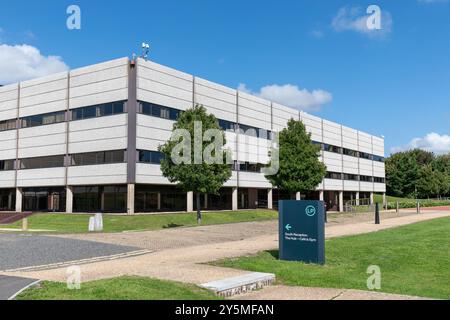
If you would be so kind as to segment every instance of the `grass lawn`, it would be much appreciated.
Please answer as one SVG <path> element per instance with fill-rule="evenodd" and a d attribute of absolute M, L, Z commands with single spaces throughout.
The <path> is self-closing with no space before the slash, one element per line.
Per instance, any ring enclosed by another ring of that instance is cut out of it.
<path fill-rule="evenodd" d="M 197 226 L 196 213 L 184 213 L 180 214 L 168 214 L 128 216 L 104 215 L 104 232 L 116 232 L 142 230 L 154 230 L 170 228 L 193 226 Z M 28 218 L 28 225 L 29 229 L 45 230 L 51 230 L 58 233 L 87 233 L 90 215 L 62 214 L 37 214 Z M 277 219 L 279 214 L 275 211 L 263 210 L 247 210 L 249 211 L 225 212 L 208 212 L 203 214 L 203 221 L 202 225 L 224 224 L 251 221 L 259 221 Z M 0 228 L 21 228 L 21 221 L 13 224 L 0 226 Z"/>
<path fill-rule="evenodd" d="M 68 290 L 66 283 L 44 282 L 37 286 L 29 289 L 17 297 L 17 300 L 208 300 L 219 299 L 215 294 L 195 286 L 173 282 L 140 277 L 122 277 L 118 278 L 83 283 L 80 290 Z"/>
<path fill-rule="evenodd" d="M 296 286 L 342 288 L 368 290 L 366 283 L 369 276 L 366 271 L 369 266 L 376 265 L 380 267 L 382 275 L 381 292 L 445 299 L 450 299 L 450 218 L 443 218 L 393 229 L 362 235 L 331 239 L 326 242 L 326 266 L 311 265 L 295 262 L 278 261 L 278 251 L 270 252 L 263 252 L 255 256 L 237 258 L 220 261 L 213 263 L 221 266 L 261 272 L 275 273 L 279 282 L 288 285 Z"/>

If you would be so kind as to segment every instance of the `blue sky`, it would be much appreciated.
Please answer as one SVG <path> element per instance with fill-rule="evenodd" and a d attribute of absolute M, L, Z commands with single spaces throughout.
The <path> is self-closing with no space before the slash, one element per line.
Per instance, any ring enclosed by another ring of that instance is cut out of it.
<path fill-rule="evenodd" d="M 4 83 L 69 66 L 74 68 L 125 56 L 140 52 L 140 42 L 145 41 L 151 44 L 150 60 L 235 88 L 240 85 L 257 94 L 302 106 L 314 114 L 373 134 L 385 136 L 387 155 L 393 149 L 417 146 L 439 152 L 450 152 L 450 0 L 399 0 L 377 1 L 305 0 L 255 1 L 174 0 L 164 1 L 62 1 L 42 0 L 38 2 L 0 0 L 0 80 Z M 356 22 L 366 15 L 366 8 L 372 4 L 378 5 L 382 11 L 382 30 L 367 32 Z M 81 30 L 68 30 L 66 9 L 73 3 L 81 8 Z M 30 53 L 21 47 L 23 57 L 13 53 L 24 43 L 40 51 Z"/>

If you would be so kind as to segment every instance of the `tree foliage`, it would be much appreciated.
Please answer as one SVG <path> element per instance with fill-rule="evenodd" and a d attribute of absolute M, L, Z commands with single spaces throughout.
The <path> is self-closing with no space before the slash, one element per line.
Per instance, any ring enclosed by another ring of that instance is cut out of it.
<path fill-rule="evenodd" d="M 271 152 L 278 152 L 279 158 L 279 171 L 274 175 L 265 176 L 272 184 L 280 189 L 288 191 L 292 193 L 297 192 L 306 192 L 315 190 L 318 185 L 323 181 L 326 173 L 326 168 L 323 163 L 319 160 L 320 154 L 320 146 L 313 144 L 311 140 L 311 134 L 308 134 L 302 122 L 291 119 L 285 129 L 279 133 L 279 149 Z"/>
<path fill-rule="evenodd" d="M 222 148 L 220 150 L 207 148 L 217 141 L 220 146 L 226 145 L 225 135 L 214 115 L 207 113 L 206 109 L 202 106 L 198 105 L 181 113 L 178 119 L 174 125 L 172 130 L 185 129 L 189 134 L 191 138 L 188 142 L 182 136 L 178 139 L 171 139 L 164 144 L 159 149 L 165 156 L 161 163 L 161 169 L 163 174 L 170 182 L 175 183 L 186 192 L 192 192 L 196 193 L 197 213 L 198 222 L 201 223 L 201 215 L 200 194 L 217 194 L 227 180 L 229 180 L 232 174 L 231 166 L 226 162 L 229 157 L 229 151 Z M 195 161 L 195 155 L 196 147 L 200 146 L 201 156 L 208 152 L 213 157 L 217 157 L 221 158 L 221 163 L 208 163 L 202 159 L 199 163 Z M 220 132 L 220 136 L 213 136 L 207 141 L 205 133 L 214 129 Z M 175 153 L 178 157 L 190 160 L 183 163 L 178 163 L 174 162 L 172 156 Z M 195 132 L 195 122 L 201 123 L 201 132 Z M 178 149 L 184 140 L 188 148 Z M 199 135 L 201 140 L 196 140 Z"/>
<path fill-rule="evenodd" d="M 450 194 L 450 155 L 445 155 L 437 156 L 430 152 L 425 151 L 418 149 L 396 153 L 386 159 L 386 165 L 387 191 L 389 195 L 401 197 L 416 198 L 428 198 L 444 196 Z"/>

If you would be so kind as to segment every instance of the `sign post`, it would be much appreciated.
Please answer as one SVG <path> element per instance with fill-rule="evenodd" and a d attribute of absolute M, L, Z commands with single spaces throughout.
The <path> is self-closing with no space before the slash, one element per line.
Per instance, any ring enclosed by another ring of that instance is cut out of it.
<path fill-rule="evenodd" d="M 290 200 L 288 201 L 280 201 L 279 210 L 279 254 L 280 260 L 295 261 L 300 261 L 308 263 L 325 264 L 325 231 L 324 202 L 320 201 L 298 201 Z"/>

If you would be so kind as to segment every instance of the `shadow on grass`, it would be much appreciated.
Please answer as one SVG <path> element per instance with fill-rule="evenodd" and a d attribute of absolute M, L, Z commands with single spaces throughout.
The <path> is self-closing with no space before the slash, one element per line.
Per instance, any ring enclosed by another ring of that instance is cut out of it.
<path fill-rule="evenodd" d="M 167 229 L 176 228 L 183 227 L 184 225 L 172 223 L 170 223 L 168 224 L 164 226 L 163 225 L 163 229 Z"/>
<path fill-rule="evenodd" d="M 268 250 L 270 251 L 265 251 L 270 254 L 274 259 L 279 260 L 279 250 Z"/>

